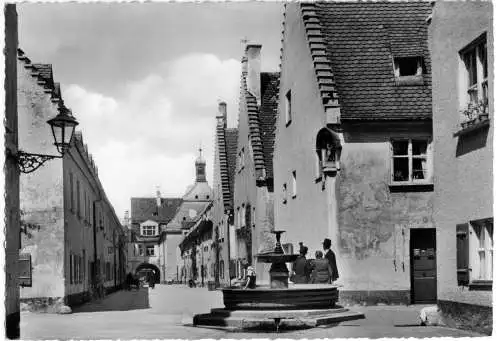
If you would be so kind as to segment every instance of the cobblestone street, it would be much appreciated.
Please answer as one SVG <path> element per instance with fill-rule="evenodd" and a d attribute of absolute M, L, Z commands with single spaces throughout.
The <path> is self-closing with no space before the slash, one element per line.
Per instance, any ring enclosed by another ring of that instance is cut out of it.
<path fill-rule="evenodd" d="M 316 328 L 298 331 L 284 331 L 280 333 L 233 333 L 218 329 L 198 328 L 190 326 L 193 314 L 209 312 L 210 308 L 222 307 L 222 294 L 216 291 L 211 292 L 204 288 L 191 289 L 184 286 L 176 286 L 158 285 L 154 290 L 143 288 L 138 291 L 121 291 L 110 295 L 101 301 L 89 303 L 74 309 L 73 313 L 68 315 L 40 314 L 24 312 L 21 317 L 21 339 L 159 339 L 182 338 L 186 339 L 227 338 L 335 338 L 362 337 L 440 337 L 481 336 L 470 332 L 440 327 L 417 327 L 417 316 L 421 306 L 398 306 L 352 307 L 353 310 L 364 312 L 367 319 L 341 323 L 340 326 Z"/>

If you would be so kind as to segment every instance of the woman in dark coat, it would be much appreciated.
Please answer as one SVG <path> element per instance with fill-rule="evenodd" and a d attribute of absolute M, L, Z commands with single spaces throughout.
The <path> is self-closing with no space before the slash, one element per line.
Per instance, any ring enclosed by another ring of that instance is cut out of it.
<path fill-rule="evenodd" d="M 291 281 L 297 284 L 304 284 L 309 282 L 309 279 L 311 270 L 310 261 L 306 259 L 306 256 L 308 249 L 307 247 L 302 245 L 302 243 L 299 243 L 300 247 L 299 256 L 295 261 L 292 266 L 292 270 Z"/>
<path fill-rule="evenodd" d="M 315 255 L 316 259 L 312 261 L 312 270 L 311 283 L 321 283 L 325 284 L 327 283 L 331 283 L 332 271 L 329 261 L 325 258 L 323 258 L 323 253 L 320 251 L 316 251 Z"/>

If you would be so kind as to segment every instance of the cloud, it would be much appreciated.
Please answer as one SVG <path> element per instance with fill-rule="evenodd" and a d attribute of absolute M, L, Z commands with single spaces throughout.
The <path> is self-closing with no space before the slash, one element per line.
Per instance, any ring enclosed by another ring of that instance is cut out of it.
<path fill-rule="evenodd" d="M 169 63 L 163 63 L 158 72 L 135 82 L 127 82 L 124 95 L 118 98 L 104 96 L 76 84 L 63 88 L 63 98 L 79 121 L 85 143 L 87 143 L 99 169 L 99 177 L 119 217 L 129 208 L 131 196 L 154 195 L 155 187 L 159 185 L 163 194 L 171 196 L 182 196 L 187 186 L 193 183 L 195 178 L 194 161 L 201 142 L 207 164 L 207 178 L 211 183 L 213 166 L 215 117 L 217 113 L 217 100 L 225 100 L 228 104 L 229 121 L 235 126 L 239 88 L 240 64 L 235 59 L 221 60 L 213 54 L 188 54 Z"/>

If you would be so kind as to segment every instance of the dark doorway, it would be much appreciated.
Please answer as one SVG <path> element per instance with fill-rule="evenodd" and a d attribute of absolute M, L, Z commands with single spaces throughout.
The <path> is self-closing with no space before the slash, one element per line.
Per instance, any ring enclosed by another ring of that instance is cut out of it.
<path fill-rule="evenodd" d="M 437 282 L 436 259 L 436 232 L 435 228 L 424 228 L 420 229 L 410 229 L 410 256 L 411 278 L 411 302 L 415 304 L 418 303 L 436 303 L 437 297 Z"/>
<path fill-rule="evenodd" d="M 159 268 L 152 264 L 146 263 L 141 263 L 136 269 L 136 274 L 140 277 L 144 278 L 148 281 L 151 275 L 154 279 L 155 284 L 156 283 L 160 283 L 160 279 L 161 275 Z"/>

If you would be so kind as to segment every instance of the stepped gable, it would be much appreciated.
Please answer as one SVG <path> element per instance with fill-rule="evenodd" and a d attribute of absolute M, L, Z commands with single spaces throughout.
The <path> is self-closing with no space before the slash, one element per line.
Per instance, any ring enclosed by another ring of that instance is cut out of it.
<path fill-rule="evenodd" d="M 228 208 L 232 209 L 234 205 L 233 203 L 234 185 L 234 176 L 236 169 L 236 163 L 238 144 L 238 128 L 229 128 L 225 130 L 225 148 L 227 164 L 227 168 L 228 178 L 227 177 L 228 185 L 228 193 L 224 195 L 225 204 L 226 206 L 226 196 L 227 198 Z"/>
<path fill-rule="evenodd" d="M 246 64 L 248 61 L 247 54 L 247 50 L 245 50 L 245 54 L 242 59 L 242 64 L 244 65 L 241 76 L 241 92 L 243 93 L 248 121 L 249 135 L 249 139 L 252 147 L 254 167 L 257 174 L 262 174 L 265 168 L 262 144 L 260 133 L 259 116 L 260 108 L 256 98 L 248 89 L 246 80 L 248 72 Z M 247 49 L 251 46 L 247 45 Z"/>
<path fill-rule="evenodd" d="M 431 96 L 431 69 L 429 52 L 427 46 L 427 18 L 431 13 L 431 6 L 429 2 L 317 2 L 301 4 L 302 16 L 322 98 L 325 108 L 329 106 L 336 107 L 340 103 L 340 120 L 399 120 L 432 119 Z M 410 57 L 423 57 L 423 85 L 396 85 L 393 63 L 393 57 Z"/>
<path fill-rule="evenodd" d="M 59 109 L 67 109 L 64 104 L 61 95 L 60 83 L 54 82 L 53 75 L 52 65 L 50 64 L 34 63 L 27 57 L 22 49 L 18 48 L 17 53 L 17 58 L 24 63 L 24 67 L 30 71 L 32 77 L 34 77 L 39 85 L 44 87 L 46 93 L 50 93 L 52 102 L 59 105 Z"/>
<path fill-rule="evenodd" d="M 131 224 L 137 224 L 147 220 L 153 220 L 162 223 L 168 223 L 175 215 L 182 202 L 182 198 L 161 198 L 161 205 L 157 211 L 157 203 L 155 197 L 145 197 L 139 198 L 131 198 Z M 159 215 L 153 215 L 157 213 Z"/>
<path fill-rule="evenodd" d="M 260 115 L 259 120 L 261 137 L 266 174 L 266 178 L 273 178 L 273 158 L 276 122 L 278 106 L 279 86 L 279 73 L 261 73 L 261 84 L 262 104 L 260 110 Z"/>

